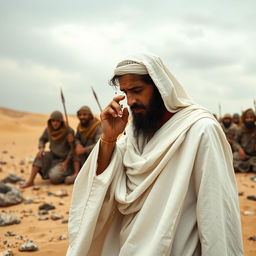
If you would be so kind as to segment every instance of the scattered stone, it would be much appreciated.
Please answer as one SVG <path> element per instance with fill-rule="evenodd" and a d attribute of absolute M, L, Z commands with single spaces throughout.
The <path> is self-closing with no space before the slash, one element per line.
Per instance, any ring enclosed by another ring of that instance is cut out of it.
<path fill-rule="evenodd" d="M 256 236 L 252 236 L 247 239 L 249 240 L 256 241 Z"/>
<path fill-rule="evenodd" d="M 34 158 L 32 157 L 28 157 L 27 160 L 28 163 L 33 163 L 34 162 Z"/>
<path fill-rule="evenodd" d="M 9 174 L 8 176 L 3 179 L 2 178 L 2 182 L 7 183 L 13 183 L 22 182 L 20 181 L 24 182 L 24 179 L 23 178 L 18 176 L 14 174 Z"/>
<path fill-rule="evenodd" d="M 65 202 L 64 201 L 60 201 L 59 204 L 60 205 L 65 205 Z"/>
<path fill-rule="evenodd" d="M 5 245 L 9 242 L 6 240 L 4 240 L 3 243 Z"/>
<path fill-rule="evenodd" d="M 35 186 L 31 189 L 36 191 L 40 190 L 40 187 L 39 186 Z"/>
<path fill-rule="evenodd" d="M 20 190 L 17 188 L 11 185 L 0 182 L 0 208 L 1 206 L 3 207 L 7 206 L 14 205 L 21 203 L 24 199 Z"/>
<path fill-rule="evenodd" d="M 5 161 L 0 161 L 0 165 L 6 165 L 8 163 Z"/>
<path fill-rule="evenodd" d="M 19 224 L 20 222 L 20 218 L 16 216 L 9 214 L 5 213 L 1 212 L 3 213 L 0 213 L 0 226 L 5 226 L 15 224 Z"/>
<path fill-rule="evenodd" d="M 68 218 L 64 219 L 63 219 L 61 223 L 64 224 L 68 223 Z"/>
<path fill-rule="evenodd" d="M 16 236 L 16 234 L 10 231 L 8 231 L 3 235 L 8 236 Z"/>
<path fill-rule="evenodd" d="M 47 210 L 52 210 L 56 208 L 53 204 L 47 203 L 45 203 L 39 206 L 39 210 L 44 210 L 42 209 Z"/>
<path fill-rule="evenodd" d="M 238 194 L 239 196 L 243 196 L 244 194 L 244 192 L 239 192 Z"/>
<path fill-rule="evenodd" d="M 2 152 L 3 154 L 7 154 L 9 152 L 7 150 L 3 150 Z"/>
<path fill-rule="evenodd" d="M 56 213 L 55 213 L 51 215 L 51 219 L 55 221 L 56 220 L 62 219 L 64 217 Z"/>
<path fill-rule="evenodd" d="M 44 215 L 49 214 L 48 210 L 44 209 L 40 210 L 39 210 L 38 214 L 40 215 Z"/>
<path fill-rule="evenodd" d="M 27 204 L 33 204 L 34 203 L 33 199 L 27 199 L 22 203 Z"/>
<path fill-rule="evenodd" d="M 60 240 L 67 240 L 68 238 L 66 234 L 64 234 L 60 236 L 59 239 Z"/>
<path fill-rule="evenodd" d="M 0 172 L 4 171 L 3 170 L 1 166 L 0 168 Z"/>
<path fill-rule="evenodd" d="M 254 215 L 254 212 L 250 211 L 245 211 L 244 210 L 243 215 L 247 216 L 252 215 Z"/>
<path fill-rule="evenodd" d="M 0 253 L 0 256 L 13 256 L 14 255 L 12 251 L 13 250 L 7 250 L 5 251 Z"/>
<path fill-rule="evenodd" d="M 25 165 L 25 161 L 24 160 L 20 160 L 19 165 Z"/>
<path fill-rule="evenodd" d="M 253 176 L 249 179 L 256 182 L 256 176 Z"/>
<path fill-rule="evenodd" d="M 251 196 L 247 196 L 247 199 L 251 200 L 256 201 L 256 196 L 252 195 Z"/>
<path fill-rule="evenodd" d="M 20 173 L 24 174 L 22 173 L 25 173 L 24 169 L 22 169 L 21 168 Z"/>
<path fill-rule="evenodd" d="M 17 236 L 15 238 L 20 240 L 24 240 L 24 237 L 21 235 Z"/>
<path fill-rule="evenodd" d="M 31 241 L 26 241 L 26 242 L 22 244 L 19 248 L 19 251 L 36 251 L 38 250 L 38 246 L 34 243 Z"/>
<path fill-rule="evenodd" d="M 44 221 L 50 219 L 46 216 L 39 216 L 38 219 L 40 221 Z"/>
<path fill-rule="evenodd" d="M 63 189 L 60 190 L 55 193 L 55 196 L 60 197 L 68 196 L 68 194 L 67 190 Z"/>
<path fill-rule="evenodd" d="M 52 192 L 48 191 L 47 194 L 49 196 L 53 196 L 56 195 Z"/>
<path fill-rule="evenodd" d="M 14 159 L 15 158 L 12 154 L 10 157 L 10 159 Z"/>

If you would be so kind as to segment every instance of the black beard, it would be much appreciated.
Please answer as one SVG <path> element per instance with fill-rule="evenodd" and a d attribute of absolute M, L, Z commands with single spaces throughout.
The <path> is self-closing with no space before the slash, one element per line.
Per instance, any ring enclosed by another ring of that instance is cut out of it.
<path fill-rule="evenodd" d="M 88 127 L 90 123 L 91 119 L 92 118 L 87 118 L 89 119 L 80 119 L 80 124 L 84 127 Z"/>
<path fill-rule="evenodd" d="M 131 110 L 136 109 L 146 109 L 146 113 L 134 113 L 132 110 L 133 122 L 133 128 L 135 136 L 139 136 L 141 133 L 145 137 L 152 136 L 157 130 L 164 113 L 166 110 L 164 103 L 160 94 L 157 88 L 154 85 L 154 91 L 149 103 L 148 107 L 145 106 L 141 104 L 135 104 L 130 107 Z"/>

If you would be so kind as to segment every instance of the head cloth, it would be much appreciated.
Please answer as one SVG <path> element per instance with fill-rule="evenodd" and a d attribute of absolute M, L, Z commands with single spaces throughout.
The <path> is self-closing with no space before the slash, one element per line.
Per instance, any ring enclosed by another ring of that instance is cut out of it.
<path fill-rule="evenodd" d="M 167 110 L 173 113 L 178 111 L 188 106 L 195 104 L 187 94 L 183 88 L 163 63 L 161 59 L 157 56 L 152 54 L 139 54 L 134 56 L 130 56 L 118 63 L 118 64 L 114 71 L 114 76 L 119 76 L 127 74 L 139 74 L 137 75 L 149 74 L 159 91 L 164 102 L 165 106 Z"/>

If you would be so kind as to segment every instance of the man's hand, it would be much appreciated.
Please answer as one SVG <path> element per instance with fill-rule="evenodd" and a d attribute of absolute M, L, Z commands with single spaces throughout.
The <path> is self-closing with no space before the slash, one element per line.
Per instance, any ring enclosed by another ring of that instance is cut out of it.
<path fill-rule="evenodd" d="M 239 157 L 241 160 L 245 160 L 247 157 L 246 153 L 245 152 L 241 147 L 238 152 L 239 153 Z"/>
<path fill-rule="evenodd" d="M 77 145 L 76 143 L 75 151 L 76 155 L 80 156 L 81 155 L 85 154 L 86 152 L 86 148 L 84 147 L 79 143 Z"/>
<path fill-rule="evenodd" d="M 61 166 L 63 172 L 66 172 L 67 171 L 68 163 L 66 160 L 58 164 Z"/>
<path fill-rule="evenodd" d="M 114 98 L 113 99 L 110 103 L 102 112 L 100 116 L 101 120 L 102 128 L 103 132 L 102 137 L 107 141 L 115 141 L 117 138 L 124 130 L 128 121 L 129 113 L 127 108 L 122 109 L 120 102 L 121 101 L 125 99 L 125 98 L 126 97 L 121 95 Z"/>
<path fill-rule="evenodd" d="M 36 157 L 41 158 L 45 155 L 45 151 L 44 148 L 40 148 L 36 156 Z"/>

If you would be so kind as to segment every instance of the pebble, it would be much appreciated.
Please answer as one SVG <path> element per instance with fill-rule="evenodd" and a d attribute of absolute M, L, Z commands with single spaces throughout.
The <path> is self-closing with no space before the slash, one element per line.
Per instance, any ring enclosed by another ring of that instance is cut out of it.
<path fill-rule="evenodd" d="M 47 203 L 45 203 L 39 206 L 39 210 L 44 210 L 42 209 L 48 210 L 52 210 L 56 208 L 53 204 Z"/>
<path fill-rule="evenodd" d="M 5 251 L 0 253 L 0 256 L 13 256 L 14 255 L 12 251 L 13 250 L 7 250 Z"/>
<path fill-rule="evenodd" d="M 8 231 L 3 235 L 8 236 L 16 236 L 16 234 L 14 232 Z"/>
<path fill-rule="evenodd" d="M 256 241 L 256 236 L 252 236 L 247 239 L 249 240 Z"/>
<path fill-rule="evenodd" d="M 252 215 L 254 215 L 254 212 L 250 211 L 245 211 L 244 210 L 243 215 L 247 216 Z"/>
<path fill-rule="evenodd" d="M 25 165 L 25 161 L 24 160 L 20 160 L 19 165 Z"/>
<path fill-rule="evenodd" d="M 38 218 L 39 221 L 44 221 L 50 219 L 46 216 L 41 216 L 39 217 Z"/>
<path fill-rule="evenodd" d="M 249 195 L 251 196 L 247 196 L 247 199 L 251 200 L 256 201 L 256 196 L 254 195 Z"/>
<path fill-rule="evenodd" d="M 26 242 L 22 244 L 19 248 L 19 251 L 36 251 L 38 250 L 38 246 L 34 243 L 31 241 L 26 241 Z"/>
<path fill-rule="evenodd" d="M 58 220 L 63 218 L 64 217 L 56 213 L 55 213 L 51 215 L 51 219 L 54 220 Z"/>
<path fill-rule="evenodd" d="M 63 189 L 60 190 L 55 193 L 56 198 L 57 197 L 61 197 L 68 196 L 68 194 L 67 190 Z"/>
<path fill-rule="evenodd" d="M 23 178 L 18 176 L 15 174 L 9 174 L 9 175 L 5 177 L 2 181 L 2 182 L 7 183 L 16 183 L 22 181 L 24 182 L 24 179 Z"/>
<path fill-rule="evenodd" d="M 68 223 L 68 218 L 64 219 L 63 219 L 61 223 L 64 224 Z"/>
<path fill-rule="evenodd" d="M 49 214 L 48 210 L 44 209 L 40 210 L 39 210 L 38 214 L 40 215 L 44 215 Z"/>
<path fill-rule="evenodd" d="M 60 236 L 59 239 L 60 240 L 67 240 L 68 238 L 66 234 L 64 234 Z"/>
<path fill-rule="evenodd" d="M 256 182 L 256 176 L 253 176 L 249 179 Z"/>
<path fill-rule="evenodd" d="M 15 224 L 19 224 L 20 222 L 20 218 L 16 216 L 6 213 L 2 213 L 4 212 L 0 213 L 0 226 L 5 226 Z"/>
<path fill-rule="evenodd" d="M 25 238 L 21 235 L 19 235 L 15 237 L 16 239 L 23 240 Z"/>

